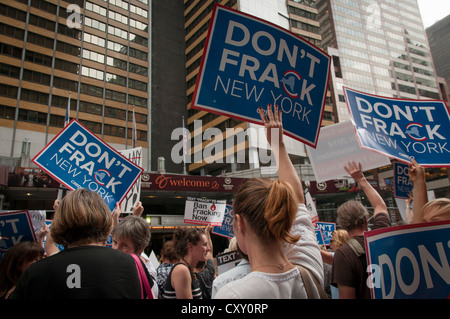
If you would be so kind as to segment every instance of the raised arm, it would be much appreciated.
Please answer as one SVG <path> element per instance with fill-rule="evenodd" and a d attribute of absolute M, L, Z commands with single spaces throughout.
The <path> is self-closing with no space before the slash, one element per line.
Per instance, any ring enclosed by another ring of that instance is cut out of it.
<path fill-rule="evenodd" d="M 416 162 L 413 157 L 412 163 L 409 167 L 409 178 L 413 181 L 414 193 L 413 219 L 413 222 L 416 223 L 421 222 L 421 218 L 420 213 L 424 205 L 428 202 L 427 187 L 426 185 L 425 170 L 421 165 Z"/>
<path fill-rule="evenodd" d="M 356 164 L 354 161 L 346 163 L 348 164 L 343 167 L 350 175 L 359 185 L 366 195 L 374 210 L 374 214 L 382 212 L 387 213 L 387 207 L 384 201 L 380 195 L 370 184 L 367 180 L 362 172 L 361 167 L 361 163 Z"/>
<path fill-rule="evenodd" d="M 284 251 L 290 263 L 297 265 L 301 265 L 309 269 L 322 285 L 324 280 L 323 275 L 323 262 L 314 232 L 314 227 L 311 221 L 311 218 L 306 208 L 302 205 L 304 207 L 298 209 L 295 219 L 290 232 L 294 236 L 301 235 L 300 240 L 295 244 L 284 243 Z M 276 158 L 278 170 L 279 180 L 290 183 L 295 193 L 298 204 L 305 204 L 305 200 L 304 193 L 301 181 L 288 155 L 283 139 L 282 113 L 276 105 L 273 113 L 270 105 L 267 106 L 267 116 L 261 108 L 260 114 L 266 130 L 267 139 Z"/>
<path fill-rule="evenodd" d="M 300 179 L 290 159 L 285 146 L 283 138 L 282 111 L 278 110 L 278 106 L 275 105 L 273 112 L 270 103 L 267 107 L 267 115 L 261 107 L 259 110 L 260 115 L 265 127 L 267 140 L 275 157 L 277 163 L 279 180 L 288 182 L 293 187 L 298 203 L 304 204 L 305 202 L 304 194 L 302 184 Z"/>
<path fill-rule="evenodd" d="M 409 192 L 408 197 L 409 198 L 405 199 L 406 206 L 405 213 L 406 221 L 409 225 L 410 224 L 414 222 L 414 214 L 412 204 L 414 201 L 413 193 L 411 192 Z"/>

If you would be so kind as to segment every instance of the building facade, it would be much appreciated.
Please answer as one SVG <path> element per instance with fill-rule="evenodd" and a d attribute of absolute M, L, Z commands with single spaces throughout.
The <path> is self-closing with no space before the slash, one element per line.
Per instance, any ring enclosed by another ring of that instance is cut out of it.
<path fill-rule="evenodd" d="M 448 103 L 450 100 L 450 54 L 448 49 L 450 45 L 450 14 L 448 16 L 438 21 L 426 29 L 431 52 L 435 64 L 436 74 L 443 79 L 441 86 L 441 89 L 443 97 Z"/>
<path fill-rule="evenodd" d="M 120 0 L 110 1 L 95 0 L 89 1 L 56 1 L 22 0 L 20 1 L 0 1 L 1 58 L 0 126 L 2 141 L 0 155 L 3 164 L 14 166 L 32 166 L 29 160 L 41 150 L 63 127 L 68 104 L 70 109 L 69 118 L 75 118 L 98 136 L 117 150 L 131 148 L 133 109 L 135 114 L 137 146 L 143 147 L 147 162 L 150 134 L 148 105 L 150 100 L 149 89 L 150 70 L 149 63 L 149 7 L 148 0 L 133 1 L 129 2 Z"/>
<path fill-rule="evenodd" d="M 333 58 L 332 87 L 339 122 L 349 119 L 349 115 L 346 105 L 342 85 L 364 92 L 388 97 L 412 99 L 441 99 L 427 37 L 422 23 L 418 5 L 416 0 L 377 1 L 367 0 L 360 1 L 350 0 L 318 0 L 316 6 L 319 11 L 319 20 L 321 27 L 322 45 Z"/>

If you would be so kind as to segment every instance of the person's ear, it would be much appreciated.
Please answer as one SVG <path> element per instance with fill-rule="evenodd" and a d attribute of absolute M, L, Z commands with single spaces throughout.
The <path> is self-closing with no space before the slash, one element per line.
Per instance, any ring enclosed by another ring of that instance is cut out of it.
<path fill-rule="evenodd" d="M 235 224 L 237 228 L 240 233 L 244 233 L 245 231 L 245 223 L 243 218 L 238 214 L 235 215 L 234 224 Z"/>

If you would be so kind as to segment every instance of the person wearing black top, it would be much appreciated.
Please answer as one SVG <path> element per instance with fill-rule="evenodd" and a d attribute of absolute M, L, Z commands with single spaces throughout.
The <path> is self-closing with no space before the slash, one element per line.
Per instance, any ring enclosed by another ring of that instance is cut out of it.
<path fill-rule="evenodd" d="M 64 245 L 64 250 L 52 256 L 39 261 L 30 266 L 22 275 L 17 283 L 16 287 L 10 299 L 120 299 L 124 298 L 135 299 L 141 298 L 141 286 L 134 259 L 129 255 L 105 246 L 113 224 L 111 212 L 106 204 L 99 194 L 85 189 L 78 189 L 67 194 L 56 208 L 55 215 L 51 226 L 50 233 L 55 243 Z"/>

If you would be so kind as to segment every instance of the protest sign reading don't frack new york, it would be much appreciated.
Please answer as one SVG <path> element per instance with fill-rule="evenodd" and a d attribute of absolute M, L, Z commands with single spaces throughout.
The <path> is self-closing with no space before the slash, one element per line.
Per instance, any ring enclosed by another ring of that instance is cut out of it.
<path fill-rule="evenodd" d="M 124 198 L 136 182 L 142 173 L 143 169 L 126 158 L 92 133 L 77 121 L 74 118 L 62 131 L 33 158 L 33 162 L 39 166 L 54 178 L 71 190 L 82 188 L 97 192 L 104 200 L 110 209 L 114 209 L 116 202 L 121 203 Z"/>
<path fill-rule="evenodd" d="M 414 157 L 419 164 L 425 167 L 431 167 L 450 166 L 450 123 L 450 113 L 444 101 L 430 100 L 413 100 L 382 97 L 344 88 L 348 108 L 352 116 L 358 139 L 362 147 L 366 148 L 397 159 L 404 162 L 411 163 L 410 157 Z"/>
<path fill-rule="evenodd" d="M 267 104 L 278 105 L 283 112 L 284 133 L 289 136 L 315 148 L 319 133 L 326 96 L 330 64 L 330 56 L 302 38 L 285 29 L 250 15 L 216 4 L 213 12 L 208 36 L 191 107 L 240 119 L 249 122 L 260 124 L 261 120 L 258 111 L 259 106 L 265 108 Z"/>

